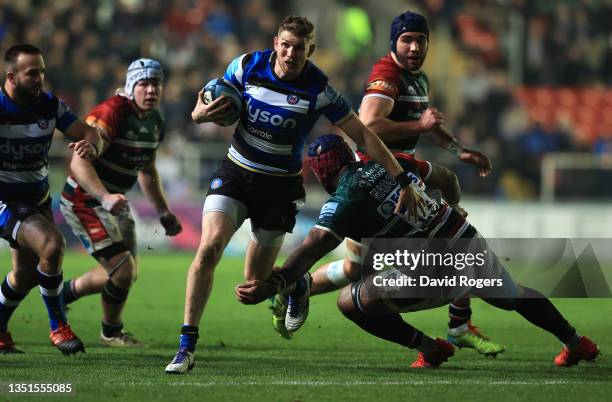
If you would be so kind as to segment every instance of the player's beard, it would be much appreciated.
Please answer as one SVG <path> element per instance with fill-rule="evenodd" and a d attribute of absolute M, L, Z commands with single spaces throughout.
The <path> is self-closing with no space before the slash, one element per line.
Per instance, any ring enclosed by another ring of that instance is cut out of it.
<path fill-rule="evenodd" d="M 402 67 L 411 72 L 418 72 L 421 68 L 424 63 L 425 59 L 425 54 L 419 58 L 414 58 L 412 59 L 407 56 L 401 56 L 396 53 L 395 52 L 395 56 Z"/>
<path fill-rule="evenodd" d="M 42 92 L 42 88 L 39 89 L 35 88 L 30 89 L 23 85 L 17 82 L 15 86 L 15 94 L 18 99 L 28 104 L 36 104 L 38 101 Z"/>

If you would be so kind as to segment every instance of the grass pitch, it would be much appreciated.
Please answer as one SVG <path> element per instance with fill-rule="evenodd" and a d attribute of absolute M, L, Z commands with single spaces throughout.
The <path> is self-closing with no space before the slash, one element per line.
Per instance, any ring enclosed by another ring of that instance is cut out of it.
<path fill-rule="evenodd" d="M 33 291 L 14 314 L 10 327 L 13 337 L 26 355 L 0 355 L 0 400 L 13 401 L 27 400 L 130 401 L 170 401 L 203 400 L 269 401 L 444 400 L 552 400 L 608 400 L 612 391 L 612 365 L 608 354 L 612 347 L 612 299 L 556 300 L 556 304 L 578 330 L 598 343 L 603 353 L 594 364 L 581 363 L 577 368 L 559 369 L 551 361 L 561 348 L 556 339 L 524 321 L 518 314 L 498 310 L 478 300 L 473 301 L 474 321 L 485 333 L 509 348 L 495 360 L 485 358 L 470 350 L 459 350 L 453 359 L 438 369 L 415 371 L 408 368 L 417 353 L 370 336 L 342 317 L 335 307 L 335 293 L 313 298 L 309 320 L 290 342 L 273 333 L 268 305 L 244 306 L 235 301 L 232 288 L 242 280 L 242 259 L 224 258 L 217 269 L 214 288 L 202 321 L 195 369 L 186 376 L 169 376 L 163 370 L 175 353 L 183 313 L 185 274 L 191 259 L 189 254 L 153 254 L 144 252 L 140 261 L 140 276 L 131 293 L 124 318 L 126 329 L 150 346 L 142 349 L 117 350 L 98 346 L 100 307 L 98 295 L 84 298 L 73 305 L 69 317 L 72 327 L 86 344 L 87 353 L 67 358 L 49 344 L 46 312 L 37 291 Z M 20 382 L 71 383 L 75 391 L 73 395 L 8 395 L 6 384 Z M 446 308 L 406 315 L 405 319 L 433 336 L 444 336 L 447 322 Z M 91 267 L 93 260 L 86 255 L 70 253 L 64 263 L 65 277 L 72 277 Z M 11 258 L 4 252 L 3 277 Z"/>

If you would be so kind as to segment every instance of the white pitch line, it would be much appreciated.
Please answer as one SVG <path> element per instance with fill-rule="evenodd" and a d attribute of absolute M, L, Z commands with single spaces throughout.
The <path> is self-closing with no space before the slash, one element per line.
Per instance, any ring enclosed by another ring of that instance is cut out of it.
<path fill-rule="evenodd" d="M 219 382 L 215 381 L 209 382 L 171 382 L 164 385 L 173 386 L 215 387 L 261 386 L 383 386 L 406 385 L 532 385 L 536 386 L 547 385 L 594 384 L 602 384 L 597 382 L 573 381 L 560 380 L 530 381 L 513 380 L 497 381 L 442 380 L 418 380 L 416 381 L 385 381 L 381 382 L 373 381 L 237 381 Z M 116 385 L 141 386 L 160 385 L 160 382 L 146 382 L 132 382 Z"/>

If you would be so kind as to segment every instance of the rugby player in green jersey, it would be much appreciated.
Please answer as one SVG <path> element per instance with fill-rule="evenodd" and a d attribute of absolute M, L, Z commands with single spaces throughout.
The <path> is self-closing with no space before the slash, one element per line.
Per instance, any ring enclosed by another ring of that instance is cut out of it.
<path fill-rule="evenodd" d="M 403 320 L 400 313 L 420 310 L 440 306 L 457 297 L 472 294 L 499 308 L 516 311 L 533 324 L 551 333 L 563 343 L 564 347 L 554 361 L 557 366 L 572 366 L 582 360 L 593 361 L 599 353 L 597 345 L 584 336 L 580 336 L 548 299 L 537 291 L 515 283 L 474 227 L 459 213 L 444 202 L 437 202 L 428 196 L 419 172 L 418 163 L 412 158 L 398 159 L 403 167 L 410 172 L 414 188 L 418 196 L 418 213 L 393 214 L 399 186 L 376 162 L 371 161 L 365 164 L 354 162 L 352 152 L 342 138 L 336 135 L 327 135 L 316 138 L 308 152 L 310 167 L 331 197 L 322 208 L 318 221 L 299 248 L 292 253 L 280 269 L 276 269 L 268 279 L 249 281 L 235 288 L 237 300 L 246 304 L 256 304 L 277 293 L 292 291 L 295 295 L 301 287 L 303 293 L 288 310 L 295 309 L 292 326 L 298 329 L 307 316 L 310 278 L 308 271 L 316 262 L 338 246 L 347 237 L 359 241 L 364 238 L 447 239 L 456 243 L 463 239 L 485 247 L 488 261 L 484 268 L 472 270 L 475 279 L 495 281 L 500 284 L 497 288 L 459 287 L 452 286 L 439 288 L 434 296 L 412 295 L 412 289 L 408 289 L 409 293 L 393 297 L 379 290 L 376 280 L 381 274 L 371 274 L 342 288 L 338 300 L 338 307 L 347 318 L 372 335 L 419 351 L 419 357 L 410 367 L 421 368 L 438 366 L 454 355 L 454 346 L 448 341 L 430 338 Z M 400 270 L 393 268 L 383 272 L 386 278 L 403 275 Z"/>

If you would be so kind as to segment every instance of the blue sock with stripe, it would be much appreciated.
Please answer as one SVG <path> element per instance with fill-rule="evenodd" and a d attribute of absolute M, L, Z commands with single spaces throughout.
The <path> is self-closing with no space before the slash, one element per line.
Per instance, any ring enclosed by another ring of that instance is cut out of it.
<path fill-rule="evenodd" d="M 181 327 L 181 331 L 179 343 L 179 350 L 187 350 L 191 352 L 195 351 L 197 341 L 199 337 L 198 330 L 200 329 L 196 326 L 193 326 L 185 324 Z"/>
<path fill-rule="evenodd" d="M 21 301 L 27 296 L 27 292 L 21 292 L 16 290 L 9 284 L 8 273 L 4 280 L 0 286 L 0 332 L 6 332 L 8 327 L 8 323 L 13 313 L 16 309 Z"/>
<path fill-rule="evenodd" d="M 52 331 L 57 330 L 60 324 L 66 324 L 67 322 L 63 307 L 62 293 L 63 287 L 63 272 L 53 275 L 51 275 L 41 272 L 39 267 L 37 270 L 39 281 L 39 285 L 40 292 L 47 309 L 50 321 L 50 326 Z"/>

